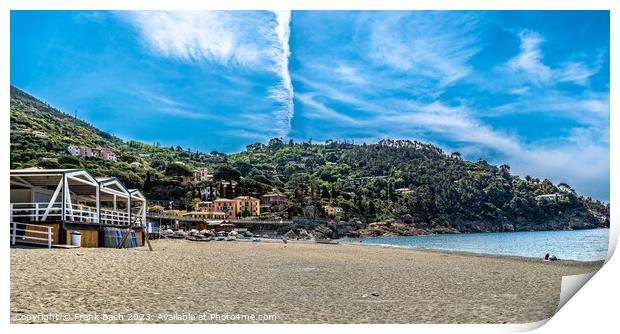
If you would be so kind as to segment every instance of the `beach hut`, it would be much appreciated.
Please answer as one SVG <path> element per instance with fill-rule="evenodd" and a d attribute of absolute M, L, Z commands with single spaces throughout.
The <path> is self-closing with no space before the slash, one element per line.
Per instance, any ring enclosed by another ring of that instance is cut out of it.
<path fill-rule="evenodd" d="M 53 245 L 67 245 L 71 243 L 71 232 L 81 232 L 81 247 L 98 247 L 102 242 L 102 229 L 107 226 L 113 226 L 126 228 L 136 224 L 136 231 L 141 231 L 141 222 L 145 221 L 146 198 L 137 190 L 129 191 L 117 178 L 96 178 L 83 169 L 25 169 L 10 171 L 10 208 L 11 244 L 23 242 L 43 244 L 49 247 Z M 132 213 L 132 203 L 136 210 Z"/>

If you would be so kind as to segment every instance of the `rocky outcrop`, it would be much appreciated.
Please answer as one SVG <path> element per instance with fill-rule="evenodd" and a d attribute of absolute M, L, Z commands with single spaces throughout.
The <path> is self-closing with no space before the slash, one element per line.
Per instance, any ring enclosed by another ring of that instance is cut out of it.
<path fill-rule="evenodd" d="M 500 232 L 525 231 L 566 230 L 603 228 L 609 228 L 609 213 L 577 209 L 563 211 L 551 217 L 543 217 L 535 220 L 517 219 L 513 221 L 493 220 L 454 220 L 450 221 L 446 219 L 434 220 L 430 222 L 412 222 L 408 219 L 398 220 L 390 220 L 383 222 L 373 223 L 364 228 L 347 231 L 345 235 L 349 237 L 408 236 L 455 233 Z"/>
<path fill-rule="evenodd" d="M 282 236 L 286 237 L 287 239 L 294 240 L 309 240 L 313 238 L 313 237 L 307 230 L 303 229 L 291 229 Z"/>

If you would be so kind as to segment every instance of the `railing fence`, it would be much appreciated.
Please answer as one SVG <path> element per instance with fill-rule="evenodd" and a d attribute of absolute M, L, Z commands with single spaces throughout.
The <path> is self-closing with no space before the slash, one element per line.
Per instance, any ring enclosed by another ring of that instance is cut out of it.
<path fill-rule="evenodd" d="M 47 245 L 48 249 L 52 247 L 53 235 L 53 227 L 49 226 L 21 223 L 15 222 L 11 222 L 11 245 L 15 245 L 19 241 L 25 243 L 37 244 L 42 245 Z M 28 226 L 39 228 L 40 229 L 29 229 Z M 46 237 L 34 236 L 31 234 L 42 235 Z M 18 233 L 20 232 L 25 232 L 22 234 Z"/>

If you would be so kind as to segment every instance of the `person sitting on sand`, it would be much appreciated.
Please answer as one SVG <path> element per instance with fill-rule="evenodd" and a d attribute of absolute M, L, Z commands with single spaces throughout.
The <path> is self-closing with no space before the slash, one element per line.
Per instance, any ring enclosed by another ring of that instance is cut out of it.
<path fill-rule="evenodd" d="M 547 252 L 544 257 L 544 260 L 548 261 L 550 256 L 549 252 L 548 254 Z"/>

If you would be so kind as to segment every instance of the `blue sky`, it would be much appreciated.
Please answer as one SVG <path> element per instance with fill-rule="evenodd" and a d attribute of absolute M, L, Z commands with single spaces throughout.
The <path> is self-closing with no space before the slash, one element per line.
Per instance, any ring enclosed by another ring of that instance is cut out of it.
<path fill-rule="evenodd" d="M 468 159 L 483 158 L 494 163 L 509 163 L 514 173 L 567 182 L 582 193 L 607 202 L 609 195 L 609 12 L 566 11 L 384 12 L 316 11 L 270 12 L 166 12 L 12 11 L 11 16 L 11 83 L 64 111 L 78 112 L 78 116 L 119 137 L 207 151 L 236 152 L 250 143 L 278 136 L 298 140 L 344 139 L 372 143 L 384 138 L 405 138 L 434 143 L 448 152 L 459 151 Z"/>

